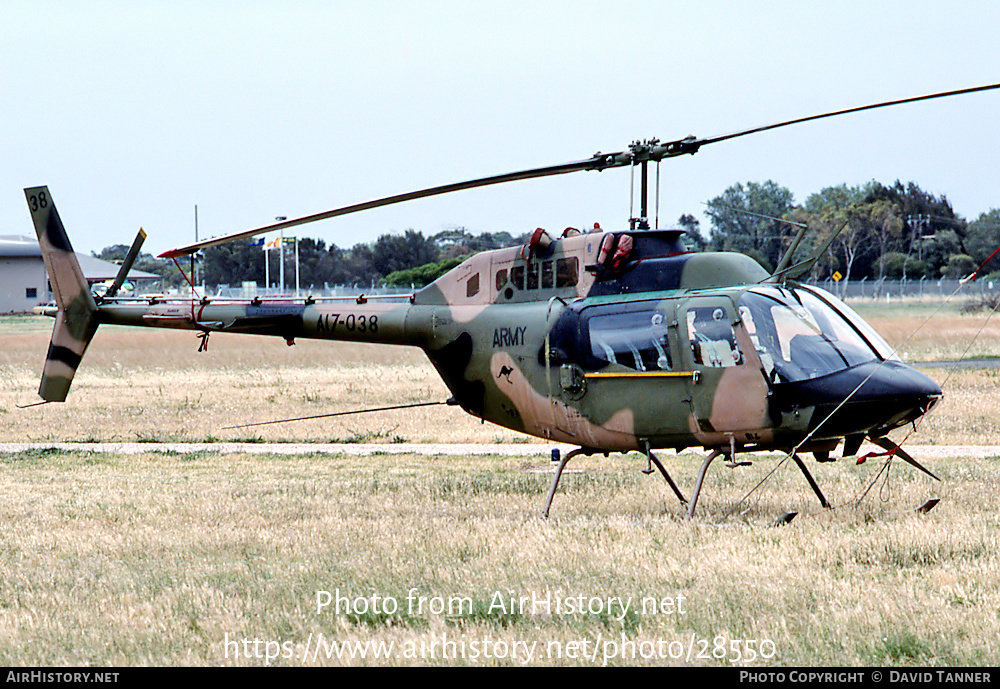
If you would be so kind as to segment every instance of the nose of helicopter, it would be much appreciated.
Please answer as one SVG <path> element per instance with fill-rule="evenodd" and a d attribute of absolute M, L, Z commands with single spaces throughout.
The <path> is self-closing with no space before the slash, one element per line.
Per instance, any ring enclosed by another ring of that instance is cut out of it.
<path fill-rule="evenodd" d="M 911 367 L 896 361 L 884 361 L 868 363 L 810 380 L 778 385 L 789 388 L 781 391 L 775 390 L 777 401 L 784 409 L 815 407 L 809 427 L 817 437 L 831 437 L 875 431 L 880 434 L 916 420 L 929 411 L 942 397 L 942 390 L 932 379 Z"/>

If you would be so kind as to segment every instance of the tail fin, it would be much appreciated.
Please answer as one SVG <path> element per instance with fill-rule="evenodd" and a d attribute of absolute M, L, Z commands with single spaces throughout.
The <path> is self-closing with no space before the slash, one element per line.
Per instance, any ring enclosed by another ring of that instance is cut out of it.
<path fill-rule="evenodd" d="M 81 360 L 99 325 L 97 306 L 47 188 L 43 186 L 25 189 L 26 197 L 35 227 L 52 290 L 58 306 L 58 310 L 38 394 L 47 401 L 64 401 Z"/>

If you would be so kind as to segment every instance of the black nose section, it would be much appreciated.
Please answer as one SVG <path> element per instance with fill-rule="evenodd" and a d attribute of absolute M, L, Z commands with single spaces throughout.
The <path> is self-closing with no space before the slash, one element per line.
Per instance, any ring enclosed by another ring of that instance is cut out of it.
<path fill-rule="evenodd" d="M 870 433 L 877 436 L 913 421 L 926 413 L 943 396 L 940 387 L 926 375 L 900 362 L 885 361 L 868 363 L 810 380 L 778 384 L 773 387 L 772 402 L 782 413 L 815 406 L 809 428 L 816 438 L 829 438 L 860 433 Z"/>

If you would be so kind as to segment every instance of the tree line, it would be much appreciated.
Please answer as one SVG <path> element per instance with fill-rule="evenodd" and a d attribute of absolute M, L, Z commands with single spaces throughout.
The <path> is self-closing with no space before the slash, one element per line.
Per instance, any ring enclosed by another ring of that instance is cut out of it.
<path fill-rule="evenodd" d="M 947 198 L 924 191 L 914 183 L 886 185 L 874 181 L 858 186 L 841 185 L 822 189 L 796 205 L 791 192 L 773 181 L 737 183 L 706 204 L 711 226 L 707 237 L 702 233 L 699 221 L 691 214 L 682 215 L 676 225 L 686 231 L 690 250 L 740 251 L 751 256 L 772 271 L 802 224 L 809 227 L 796 256 L 811 256 L 835 232 L 837 236 L 813 269 L 812 276 L 822 280 L 838 272 L 844 280 L 958 277 L 966 276 L 990 256 L 1000 241 L 1000 210 L 992 209 L 970 222 L 956 214 Z M 531 233 L 516 235 L 506 232 L 472 234 L 462 227 L 428 236 L 411 228 L 401 234 L 383 234 L 375 242 L 343 248 L 309 237 L 298 238 L 299 283 L 305 289 L 336 285 L 376 285 L 421 286 L 432 281 L 472 253 L 526 243 Z M 207 285 L 239 285 L 244 281 L 279 284 L 279 250 L 262 251 L 262 247 L 248 242 L 235 242 L 203 250 L 198 262 L 198 281 Z M 173 262 L 141 253 L 135 268 L 164 276 L 164 288 L 179 286 L 185 281 Z M 295 245 L 286 238 L 284 255 L 286 287 L 295 285 Z M 105 260 L 120 261 L 129 247 L 115 244 L 94 255 Z"/>
<path fill-rule="evenodd" d="M 968 275 L 989 258 L 1000 242 L 1000 210 L 992 209 L 970 222 L 956 214 L 948 199 L 925 191 L 914 183 L 886 185 L 874 181 L 858 186 L 839 185 L 811 194 L 802 204 L 796 205 L 789 190 L 772 182 L 736 184 L 708 203 L 708 213 L 713 225 L 707 242 L 713 250 L 732 250 L 746 252 L 772 271 L 799 228 L 792 223 L 805 224 L 809 230 L 796 256 L 813 255 L 835 232 L 837 236 L 813 269 L 813 278 L 824 279 L 838 272 L 844 280 L 868 278 L 879 279 L 959 278 Z"/>
<path fill-rule="evenodd" d="M 530 233 L 515 236 L 503 231 L 473 235 L 463 227 L 427 236 L 410 228 L 402 234 L 384 234 L 373 243 L 361 243 L 349 248 L 328 245 L 321 239 L 299 237 L 297 250 L 294 238 L 285 237 L 284 256 L 285 289 L 295 286 L 296 250 L 298 255 L 299 284 L 305 289 L 337 285 L 410 285 L 423 286 L 458 264 L 470 253 L 524 244 L 530 237 Z M 196 270 L 198 282 L 211 286 L 223 285 L 238 286 L 245 280 L 277 287 L 280 281 L 282 252 L 276 248 L 264 251 L 261 245 L 243 241 L 208 248 L 199 254 Z M 143 252 L 136 261 L 134 268 L 163 276 L 163 287 L 179 287 L 186 281 L 172 260 L 159 259 Z M 93 255 L 104 260 L 120 262 L 128 252 L 128 245 L 112 245 Z M 190 271 L 186 260 L 180 263 L 184 271 Z"/>

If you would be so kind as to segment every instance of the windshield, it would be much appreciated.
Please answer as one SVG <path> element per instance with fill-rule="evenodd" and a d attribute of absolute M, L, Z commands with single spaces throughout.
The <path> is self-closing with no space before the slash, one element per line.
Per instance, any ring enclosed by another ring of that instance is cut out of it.
<path fill-rule="evenodd" d="M 894 349 L 859 315 L 844 302 L 829 292 L 815 287 L 801 286 L 802 290 L 812 293 L 827 303 L 849 322 L 859 333 L 876 351 L 882 359 L 900 360 Z"/>
<path fill-rule="evenodd" d="M 821 290 L 796 288 L 760 287 L 746 292 L 739 300 L 740 317 L 760 357 L 766 374 L 773 381 L 788 381 L 807 380 L 872 361 L 878 361 L 891 355 L 891 348 L 865 323 L 841 302 Z"/>

